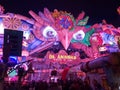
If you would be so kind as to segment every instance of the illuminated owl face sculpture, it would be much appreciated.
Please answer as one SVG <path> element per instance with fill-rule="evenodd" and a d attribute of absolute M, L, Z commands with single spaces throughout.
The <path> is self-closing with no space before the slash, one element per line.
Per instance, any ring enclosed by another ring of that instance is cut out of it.
<path fill-rule="evenodd" d="M 116 33 L 117 31 L 120 35 L 120 31 L 119 33 L 117 29 L 116 30 L 113 26 L 112 28 L 109 28 L 110 25 L 106 23 L 106 26 L 105 24 L 97 25 L 96 23 L 96 27 L 92 26 L 89 26 L 89 27 L 86 25 L 88 21 L 89 17 L 88 16 L 84 17 L 85 16 L 85 12 L 81 12 L 77 18 L 76 19 L 69 13 L 63 11 L 59 11 L 56 9 L 55 8 L 54 12 L 50 12 L 47 8 L 44 8 L 44 13 L 40 12 L 39 11 L 39 15 L 35 14 L 33 11 L 29 11 L 30 15 L 35 19 L 35 23 L 34 25 L 35 29 L 33 30 L 34 34 L 39 40 L 46 41 L 52 41 L 52 42 L 56 41 L 60 41 L 66 50 L 67 50 L 71 42 L 72 44 L 76 43 L 79 43 L 78 47 L 84 49 L 85 53 L 86 51 L 88 55 L 89 54 L 95 53 L 97 55 L 96 53 L 98 53 L 98 47 L 104 45 L 104 44 L 109 45 L 107 44 L 112 45 L 116 44 L 117 41 L 115 41 L 114 36 L 116 35 L 115 31 Z M 99 32 L 97 28 L 101 28 L 101 30 Z M 92 50 L 89 46 L 93 48 L 95 49 L 93 50 Z M 114 28 L 115 32 L 114 32 L 113 29 Z M 106 37 L 109 36 L 109 38 Z M 112 37 L 112 42 L 111 40 Z M 92 56 L 94 56 L 93 54 Z M 93 42 L 95 43 L 92 43 Z M 94 44 L 96 45 L 93 45 Z M 88 49 L 85 49 L 86 48 Z"/>
<path fill-rule="evenodd" d="M 35 29 L 33 31 L 35 36 L 39 39 L 45 41 L 45 40 L 52 41 L 61 41 L 61 42 L 66 50 L 71 42 L 72 38 L 73 38 L 75 42 L 75 40 L 80 41 L 84 42 L 85 41 L 86 43 L 86 46 L 88 41 L 87 42 L 84 40 L 84 41 L 82 41 L 84 38 L 85 37 L 86 37 L 84 32 L 85 31 L 81 30 L 87 23 L 89 17 L 88 16 L 84 18 L 85 13 L 84 12 L 80 13 L 79 17 L 75 20 L 73 16 L 69 13 L 61 11 L 57 11 L 56 8 L 52 14 L 47 8 L 44 9 L 44 13 L 40 12 L 39 11 L 39 16 L 32 11 L 29 11 L 30 15 L 36 20 Z M 37 31 L 39 32 L 36 32 Z"/>
<path fill-rule="evenodd" d="M 36 20 L 36 24 L 35 25 L 36 29 L 34 29 L 34 32 L 33 30 L 35 36 L 39 38 L 38 39 L 45 41 L 47 39 L 49 41 L 60 41 L 63 45 L 65 49 L 67 49 L 70 43 L 78 42 L 87 46 L 91 46 L 90 39 L 92 35 L 93 34 L 97 32 L 94 27 L 90 26 L 90 27 L 86 29 L 86 25 L 88 21 L 89 17 L 87 15 L 84 19 L 85 13 L 83 12 L 81 12 L 76 20 L 70 13 L 69 13 L 62 11 L 58 11 L 56 8 L 52 13 L 46 8 L 44 8 L 44 13 L 40 12 L 39 12 L 40 14 L 38 15 L 36 14 L 32 11 L 29 12 L 32 17 Z M 109 31 L 104 30 L 105 25 L 102 25 L 102 32 L 105 32 L 107 36 L 110 33 L 106 33 Z M 103 43 L 105 39 L 106 40 L 107 40 L 105 36 L 104 38 L 102 35 Z M 98 26 L 97 26 L 98 28 L 100 27 Z M 111 30 L 110 30 L 111 32 L 113 31 Z M 114 38 L 113 35 L 112 38 Z M 99 33 L 101 34 L 100 31 Z M 39 32 L 36 32 L 37 31 Z"/>
<path fill-rule="evenodd" d="M 30 9 L 29 14 L 34 18 L 32 19 L 18 14 L 8 13 L 3 15 L 3 11 L 4 11 L 3 7 L 0 6 L 1 10 L 0 20 L 0 24 L 3 25 L 4 27 L 4 28 L 16 30 L 23 30 L 24 32 L 25 39 L 22 46 L 30 48 L 32 50 L 43 43 L 44 42 L 51 42 L 60 41 L 63 45 L 66 50 L 67 50 L 71 42 L 71 44 L 77 43 L 78 44 L 77 48 L 82 49 L 80 48 L 85 49 L 83 50 L 89 53 L 87 54 L 92 54 L 90 53 L 92 46 L 94 46 L 95 47 L 93 51 L 97 51 L 98 46 L 109 45 L 116 45 L 119 40 L 116 36 L 116 34 L 118 38 L 120 35 L 120 28 L 118 28 L 118 29 L 113 26 L 106 23 L 101 23 L 101 25 L 97 24 L 92 26 L 88 25 L 86 25 L 88 21 L 89 17 L 88 16 L 84 17 L 85 16 L 85 12 L 81 12 L 77 18 L 76 19 L 69 13 L 65 11 L 59 11 L 56 9 L 55 8 L 54 12 L 51 12 L 46 8 L 45 7 L 43 12 L 41 12 L 39 11 L 38 15 L 31 10 Z M 102 28 L 101 29 L 99 32 L 98 28 Z M 94 42 L 95 45 L 93 45 L 93 43 Z M 90 47 L 87 46 L 91 46 L 91 49 Z M 119 12 L 119 7 L 118 10 Z M 92 52 L 94 53 L 96 52 Z M 2 24 L 1 23 L 2 21 Z M 18 23 L 15 23 L 16 22 Z M 87 49 L 89 50 L 86 50 Z"/>

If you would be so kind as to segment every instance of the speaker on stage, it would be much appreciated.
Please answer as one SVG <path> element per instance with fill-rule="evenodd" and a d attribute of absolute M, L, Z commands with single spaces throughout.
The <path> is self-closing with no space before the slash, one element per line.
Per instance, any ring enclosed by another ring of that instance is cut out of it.
<path fill-rule="evenodd" d="M 21 56 L 22 48 L 23 33 L 23 31 L 12 30 L 8 29 L 4 29 L 4 39 L 3 52 L 3 57 L 14 56 Z"/>

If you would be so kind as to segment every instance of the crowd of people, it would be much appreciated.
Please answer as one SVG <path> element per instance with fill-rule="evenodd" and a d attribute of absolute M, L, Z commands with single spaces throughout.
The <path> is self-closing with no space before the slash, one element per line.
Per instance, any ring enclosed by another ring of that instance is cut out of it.
<path fill-rule="evenodd" d="M 42 82 L 42 80 L 40 81 L 24 82 L 20 83 L 16 82 L 9 82 L 11 83 L 5 82 L 4 85 L 4 90 L 106 90 L 96 81 L 98 80 L 94 80 L 93 85 L 94 86 L 91 86 L 89 81 L 90 80 L 86 79 L 84 81 L 80 79 L 70 80 L 64 80 L 66 81 L 60 80 L 58 78 L 57 82 L 52 82 L 54 81 L 49 82 L 49 83 L 43 80 Z"/>

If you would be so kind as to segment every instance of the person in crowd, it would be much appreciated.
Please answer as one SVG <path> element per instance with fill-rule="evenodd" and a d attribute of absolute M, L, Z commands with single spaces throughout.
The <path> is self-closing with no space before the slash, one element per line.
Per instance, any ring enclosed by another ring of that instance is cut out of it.
<path fill-rule="evenodd" d="M 88 77 L 86 77 L 84 81 L 84 90 L 93 90 L 90 84 L 90 78 Z"/>
<path fill-rule="evenodd" d="M 69 90 L 83 90 L 83 82 L 81 82 L 78 78 L 76 81 L 75 79 L 71 85 L 70 84 Z"/>
<path fill-rule="evenodd" d="M 106 90 L 100 85 L 102 84 L 98 83 L 98 81 L 94 79 L 93 82 L 94 90 Z"/>
<path fill-rule="evenodd" d="M 86 81 L 84 81 L 84 90 L 93 90 L 90 84 Z"/>

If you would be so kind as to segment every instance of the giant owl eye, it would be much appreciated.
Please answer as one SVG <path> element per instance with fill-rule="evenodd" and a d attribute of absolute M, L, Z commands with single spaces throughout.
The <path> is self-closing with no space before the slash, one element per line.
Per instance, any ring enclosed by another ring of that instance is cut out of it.
<path fill-rule="evenodd" d="M 79 31 L 74 34 L 73 33 L 73 38 L 76 40 L 81 40 L 85 37 L 85 33 L 81 30 Z"/>
<path fill-rule="evenodd" d="M 57 34 L 57 33 L 52 27 L 48 26 L 43 30 L 43 36 L 46 38 L 55 38 Z"/>

